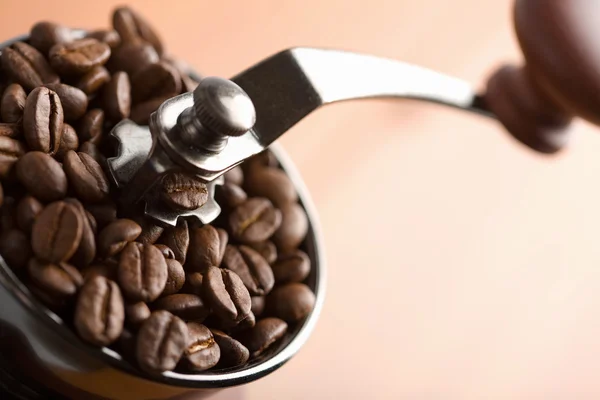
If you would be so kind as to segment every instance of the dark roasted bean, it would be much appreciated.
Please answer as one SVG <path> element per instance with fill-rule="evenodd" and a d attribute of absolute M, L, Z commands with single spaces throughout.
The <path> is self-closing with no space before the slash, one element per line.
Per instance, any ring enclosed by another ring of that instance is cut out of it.
<path fill-rule="evenodd" d="M 55 264 L 40 262 L 33 257 L 28 264 L 28 275 L 35 286 L 49 296 L 65 298 L 75 295 L 76 293 L 83 284 L 83 277 L 77 269 L 66 263 L 61 263 Z"/>
<path fill-rule="evenodd" d="M 15 139 L 20 139 L 22 135 L 22 125 L 19 121 L 19 123 L 0 123 L 0 137 L 5 137 Z"/>
<path fill-rule="evenodd" d="M 268 241 L 252 243 L 248 245 L 259 252 L 265 259 L 269 264 L 273 264 L 277 259 L 277 249 L 275 245 L 272 241 Z"/>
<path fill-rule="evenodd" d="M 219 231 L 211 225 L 206 225 L 201 228 L 193 228 L 190 232 L 190 244 L 187 255 L 186 262 L 186 268 L 191 271 L 204 273 L 210 266 L 219 266 L 223 257 L 227 238 L 219 235 Z M 225 243 L 222 243 L 222 239 L 225 239 Z"/>
<path fill-rule="evenodd" d="M 215 267 L 209 267 L 203 279 L 203 295 L 211 307 L 215 314 L 224 320 L 239 321 L 245 318 L 251 311 L 251 300 L 248 291 L 239 277 L 233 272 L 228 270 Z"/>
<path fill-rule="evenodd" d="M 18 160 L 16 167 L 16 173 L 18 178 L 28 191 L 28 192 L 41 201 L 48 202 L 58 200 L 65 197 L 67 190 L 67 179 L 65 174 L 59 163 L 46 153 L 32 151 L 27 153 Z"/>
<path fill-rule="evenodd" d="M 74 205 L 79 213 L 83 223 L 82 230 L 82 237 L 78 248 L 71 260 L 72 263 L 80 268 L 87 266 L 94 260 L 96 254 L 95 229 L 96 222 L 93 216 L 86 211 L 79 200 L 72 198 L 67 198 L 65 202 Z"/>
<path fill-rule="evenodd" d="M 279 284 L 294 282 L 302 282 L 309 275 L 311 267 L 310 264 L 310 260 L 307 254 L 300 250 L 296 250 L 291 252 L 280 255 L 279 259 L 274 263 L 272 268 L 276 283 Z"/>
<path fill-rule="evenodd" d="M 95 276 L 94 278 L 87 280 L 82 288 L 78 298 L 75 311 L 74 324 L 77 331 L 84 340 L 92 344 L 100 346 L 105 346 L 110 344 L 117 340 L 123 331 L 124 319 L 124 305 L 122 296 L 118 286 L 116 283 L 100 276 Z"/>
<path fill-rule="evenodd" d="M 147 66 L 133 75 L 131 80 L 132 96 L 133 102 L 137 104 L 157 97 L 173 97 L 181 92 L 181 78 L 176 68 L 165 62 L 160 62 L 155 64 L 151 64 Z"/>
<path fill-rule="evenodd" d="M 305 210 L 297 203 L 291 203 L 281 208 L 282 221 L 279 228 L 273 236 L 273 241 L 281 252 L 291 251 L 297 248 L 304 240 L 308 231 L 308 220 Z"/>
<path fill-rule="evenodd" d="M 153 244 L 160 238 L 163 233 L 164 229 L 162 226 L 158 225 L 150 218 L 143 216 L 137 216 L 134 218 L 135 222 L 139 224 L 142 230 L 142 231 L 137 240 L 139 242 L 145 244 Z"/>
<path fill-rule="evenodd" d="M 81 240 L 83 228 L 83 219 L 76 207 L 63 201 L 52 203 L 43 209 L 41 213 L 36 218 L 32 227 L 32 237 L 31 239 L 33 252 L 39 260 L 51 263 L 57 263 L 64 262 L 70 259 L 78 248 Z"/>
<path fill-rule="evenodd" d="M 107 258 L 117 254 L 129 243 L 137 239 L 141 232 L 141 227 L 131 219 L 118 219 L 107 225 L 99 234 L 97 243 L 98 245 L 98 254 L 100 257 Z"/>
<path fill-rule="evenodd" d="M 120 71 L 113 74 L 110 81 L 105 86 L 103 90 L 103 103 L 107 118 L 112 121 L 119 121 L 122 119 L 129 117 L 131 106 L 131 87 L 129 78 L 126 72 Z"/>
<path fill-rule="evenodd" d="M 236 166 L 224 174 L 224 179 L 226 184 L 227 183 L 232 184 L 238 186 L 242 186 L 244 182 L 244 175 L 243 170 L 240 166 Z"/>
<path fill-rule="evenodd" d="M 42 54 L 32 46 L 22 42 L 17 42 L 3 49 L 0 57 L 0 61 L 4 70 L 15 82 L 21 84 L 28 92 L 45 83 L 55 83 L 59 82 L 59 78 L 50 66 Z"/>
<path fill-rule="evenodd" d="M 184 364 L 190 371 L 199 372 L 207 370 L 211 368 L 217 364 L 220 358 L 220 349 L 211 332 L 206 326 L 195 322 L 190 322 L 187 324 L 189 336 L 189 342 L 184 354 Z"/>
<path fill-rule="evenodd" d="M 31 231 L 34 222 L 39 213 L 43 210 L 44 207 L 42 203 L 38 201 L 35 197 L 29 195 L 22 198 L 19 202 L 17 206 L 16 213 L 16 218 L 18 227 L 24 232 L 29 234 Z"/>
<path fill-rule="evenodd" d="M 143 302 L 138 302 L 134 303 L 130 303 L 125 305 L 125 319 L 128 325 L 137 330 L 143 323 L 146 320 L 151 316 L 151 312 L 147 304 Z"/>
<path fill-rule="evenodd" d="M 314 306 L 315 300 L 315 296 L 308 286 L 301 283 L 291 283 L 277 287 L 267 296 L 266 305 L 266 310 L 268 314 L 282 319 L 288 322 L 295 322 L 301 320 L 311 312 Z"/>
<path fill-rule="evenodd" d="M 166 311 L 162 310 L 153 312 L 149 318 L 143 323 L 138 334 L 136 346 L 136 359 L 141 369 L 151 374 L 155 374 L 174 369 L 184 352 L 189 342 L 189 336 L 187 326 L 182 320 Z"/>
<path fill-rule="evenodd" d="M 53 154 L 59 149 L 62 133 L 64 116 L 61 102 L 57 93 L 45 87 L 38 87 L 31 92 L 27 98 L 24 110 L 24 119 L 23 126 L 25 139 L 30 149 L 46 153 Z"/>
<path fill-rule="evenodd" d="M 232 245 L 228 245 L 225 251 L 222 263 L 223 267 L 233 271 L 239 276 L 251 295 L 256 296 L 264 295 L 270 292 L 273 287 L 275 282 L 272 269 L 264 258 L 255 250 L 247 246 L 241 246 L 238 248 Z"/>
<path fill-rule="evenodd" d="M 246 201 L 248 197 L 245 191 L 240 187 L 232 183 L 225 183 L 224 185 L 218 186 L 215 194 L 215 198 L 218 203 L 229 209 L 233 209 Z"/>
<path fill-rule="evenodd" d="M 104 121 L 104 111 L 100 109 L 91 109 L 83 116 L 80 122 L 80 126 L 78 130 L 79 136 L 81 142 L 85 142 L 89 141 L 97 146 L 99 144 L 102 138 L 103 127 Z"/>
<path fill-rule="evenodd" d="M 105 261 L 104 263 L 98 264 L 92 264 L 82 269 L 83 276 L 86 281 L 96 276 L 101 276 L 113 281 L 117 281 L 117 271 L 118 263 L 110 261 Z"/>
<path fill-rule="evenodd" d="M 137 38 L 141 38 L 150 43 L 156 51 L 158 55 L 162 55 L 163 51 L 163 47 L 159 37 L 149 24 L 138 14 L 129 8 L 127 7 L 120 7 L 115 10 L 113 14 L 113 26 L 123 39 L 123 41 L 130 41 Z"/>
<path fill-rule="evenodd" d="M 248 349 L 252 357 L 257 357 L 285 335 L 287 331 L 288 326 L 286 322 L 277 318 L 266 318 L 257 322 L 254 328 L 245 333 L 240 340 Z"/>
<path fill-rule="evenodd" d="M 167 282 L 168 274 L 167 266 L 165 258 L 157 248 L 150 244 L 144 245 L 140 243 L 129 243 L 120 254 L 118 274 L 119 283 L 126 297 L 133 301 L 143 301 L 148 302 L 153 301 L 158 298 L 163 291 Z"/>
<path fill-rule="evenodd" d="M 87 95 L 91 95 L 95 93 L 107 83 L 109 82 L 111 78 L 110 74 L 107 69 L 103 66 L 96 66 L 80 78 L 76 86 L 81 90 Z"/>
<path fill-rule="evenodd" d="M 161 242 L 170 248 L 174 255 L 174 258 L 184 265 L 186 261 L 186 255 L 188 251 L 190 239 L 189 238 L 189 232 L 187 220 L 180 220 L 176 227 L 168 227 L 163 233 L 161 237 Z"/>
<path fill-rule="evenodd" d="M 204 302 L 201 297 L 193 294 L 186 294 L 178 293 L 163 297 L 153 303 L 153 308 L 166 310 L 186 321 L 191 321 L 202 322 L 208 315 L 210 311 L 209 307 Z"/>
<path fill-rule="evenodd" d="M 249 360 L 249 350 L 238 341 L 219 330 L 213 329 L 211 331 L 215 341 L 219 346 L 220 350 L 220 359 L 216 366 L 218 369 L 236 367 L 244 365 Z"/>
<path fill-rule="evenodd" d="M 233 237 L 238 240 L 244 243 L 260 242 L 269 239 L 274 232 L 280 227 L 282 218 L 281 212 L 273 207 L 272 203 L 267 198 L 251 198 L 234 209 L 229 216 L 229 228 Z"/>
<path fill-rule="evenodd" d="M 74 151 L 69 151 L 66 155 L 64 161 L 64 170 L 72 187 L 77 194 L 79 198 L 86 202 L 95 203 L 101 202 L 108 197 L 109 189 L 109 185 L 108 180 L 99 164 L 90 156 L 85 153 L 77 153 Z"/>
<path fill-rule="evenodd" d="M 24 268 L 31 257 L 32 253 L 30 242 L 26 234 L 21 231 L 16 229 L 6 230 L 0 235 L 0 254 L 9 266 L 17 270 Z"/>
<path fill-rule="evenodd" d="M 64 123 L 59 148 L 54 157 L 61 162 L 69 151 L 76 151 L 79 146 L 79 139 L 75 130 L 70 124 Z"/>
<path fill-rule="evenodd" d="M 131 110 L 130 119 L 139 125 L 148 125 L 149 119 L 151 114 L 158 109 L 163 102 L 169 98 L 167 97 L 158 97 L 138 104 L 133 106 Z"/>
<path fill-rule="evenodd" d="M 151 44 L 142 39 L 134 39 L 136 40 L 125 41 L 118 47 L 113 50 L 111 60 L 108 66 L 109 70 L 116 72 L 117 71 L 124 71 L 129 74 L 133 74 L 149 65 L 159 61 L 159 57 L 155 50 Z"/>
<path fill-rule="evenodd" d="M 89 211 L 94 218 L 97 224 L 98 231 L 104 228 L 109 224 L 113 222 L 117 219 L 117 213 L 116 206 L 111 201 L 106 203 L 96 204 L 90 204 L 86 205 L 86 210 Z"/>
<path fill-rule="evenodd" d="M 111 49 L 115 48 L 119 46 L 121 42 L 121 38 L 117 31 L 113 30 L 95 30 L 87 34 L 87 37 L 93 38 L 99 41 L 106 43 Z"/>
<path fill-rule="evenodd" d="M 52 84 L 45 84 L 44 86 L 55 92 L 59 96 L 63 111 L 65 120 L 72 121 L 79 119 L 86 112 L 88 104 L 88 99 L 86 94 L 81 90 L 76 87 L 60 83 L 56 83 Z"/>
<path fill-rule="evenodd" d="M 73 38 L 73 34 L 71 29 L 65 26 L 50 22 L 44 21 L 34 25 L 31 30 L 29 40 L 31 45 L 45 55 L 47 55 L 51 47 L 59 43 L 65 43 L 71 41 Z"/>
<path fill-rule="evenodd" d="M 22 119 L 27 96 L 26 93 L 22 86 L 16 83 L 13 83 L 6 88 L 2 96 L 0 106 L 0 114 L 3 122 L 8 123 L 16 123 Z"/>
<path fill-rule="evenodd" d="M 185 282 L 185 272 L 180 262 L 174 259 L 166 259 L 168 275 L 167 281 L 165 287 L 162 293 L 162 296 L 166 296 L 174 294 L 178 292 L 183 286 Z"/>
<path fill-rule="evenodd" d="M 10 175 L 15 165 L 21 156 L 25 153 L 25 149 L 22 143 L 19 141 L 6 136 L 0 136 L 0 178 L 5 178 Z"/>
<path fill-rule="evenodd" d="M 175 256 L 171 248 L 163 244 L 155 244 L 155 248 L 156 246 L 161 252 L 165 258 L 166 259 L 175 259 Z"/>
<path fill-rule="evenodd" d="M 109 58 L 111 54 L 110 48 L 107 44 L 92 38 L 85 38 L 66 43 L 60 43 L 53 46 L 49 52 L 49 59 L 53 67 L 60 73 L 66 75 L 81 75 L 86 73 L 95 67 L 104 64 Z"/>
<path fill-rule="evenodd" d="M 275 207 L 280 208 L 290 203 L 296 203 L 298 199 L 296 190 L 291 180 L 283 170 L 277 168 L 266 167 L 253 169 L 245 176 L 244 187 L 249 195 L 257 197 L 264 197 L 269 199 Z"/>
<path fill-rule="evenodd" d="M 201 273 L 195 272 L 186 275 L 185 283 L 182 291 L 186 293 L 195 294 L 202 297 L 202 291 L 203 277 Z"/>
<path fill-rule="evenodd" d="M 190 210 L 195 210 L 204 205 L 208 199 L 208 189 L 205 183 L 200 180 L 195 175 L 182 172 L 174 172 L 165 175 L 161 182 L 161 186 L 160 193 L 162 201 L 169 207 L 175 210 L 181 211 Z"/>
<path fill-rule="evenodd" d="M 253 313 L 256 317 L 260 317 L 262 314 L 264 310 L 265 306 L 265 300 L 266 300 L 264 296 L 253 296 L 251 299 L 251 305 L 252 303 L 251 309 Z"/>

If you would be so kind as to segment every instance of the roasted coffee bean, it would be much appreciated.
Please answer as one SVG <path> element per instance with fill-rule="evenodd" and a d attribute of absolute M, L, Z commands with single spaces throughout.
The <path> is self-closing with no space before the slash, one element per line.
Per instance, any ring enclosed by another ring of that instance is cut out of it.
<path fill-rule="evenodd" d="M 1 208 L 4 201 L 4 191 L 2 186 L 0 182 L 0 206 Z"/>
<path fill-rule="evenodd" d="M 45 87 L 38 87 L 31 92 L 27 98 L 24 110 L 24 117 L 23 126 L 25 139 L 30 149 L 46 153 L 53 154 L 59 149 L 62 134 L 63 124 L 63 111 L 60 99 L 56 92 Z"/>
<path fill-rule="evenodd" d="M 169 207 L 175 210 L 195 210 L 204 205 L 208 199 L 208 188 L 201 180 L 194 175 L 182 172 L 167 173 L 161 182 L 160 196 L 163 202 Z"/>
<path fill-rule="evenodd" d="M 66 263 L 62 263 L 54 264 L 42 262 L 32 258 L 28 264 L 28 276 L 36 287 L 50 296 L 63 298 L 75 295 L 79 289 L 83 284 L 83 278 L 80 272 L 72 266 Z"/>
<path fill-rule="evenodd" d="M 72 198 L 68 198 L 64 201 L 76 207 L 79 213 L 83 223 L 82 232 L 82 237 L 79 246 L 77 250 L 71 259 L 71 263 L 81 268 L 90 264 L 94 260 L 96 253 L 95 230 L 95 226 L 96 224 L 93 216 L 86 211 L 79 200 Z"/>
<path fill-rule="evenodd" d="M 13 167 L 17 162 L 21 156 L 25 153 L 25 149 L 23 145 L 20 141 L 12 139 L 6 136 L 0 136 L 0 178 L 5 178 L 9 176 L 13 169 Z"/>
<path fill-rule="evenodd" d="M 3 48 L 0 61 L 5 72 L 17 83 L 23 86 L 25 90 L 30 91 L 46 83 L 55 83 L 59 82 L 59 78 L 50 66 L 42 54 L 32 46 L 22 42 L 16 42 L 10 46 Z"/>
<path fill-rule="evenodd" d="M 252 312 L 256 317 L 260 317 L 262 314 L 264 310 L 265 306 L 265 300 L 266 300 L 264 296 L 253 296 L 251 299 L 251 304 L 252 304 L 251 308 Z"/>
<path fill-rule="evenodd" d="M 263 242 L 255 242 L 248 245 L 261 254 L 266 261 L 270 264 L 273 264 L 277 259 L 277 249 L 275 245 L 272 241 L 267 240 Z"/>
<path fill-rule="evenodd" d="M 86 202 L 95 203 L 101 202 L 108 197 L 109 189 L 109 185 L 108 180 L 99 164 L 89 155 L 81 152 L 69 151 L 64 158 L 64 169 L 71 186 L 77 194 L 79 198 Z"/>
<path fill-rule="evenodd" d="M 67 190 L 67 178 L 60 164 L 49 155 L 41 152 L 32 151 L 27 153 L 19 159 L 16 165 L 16 173 L 19 180 L 25 187 L 29 193 L 38 199 L 43 202 L 49 202 L 61 199 L 65 197 Z M 0 145 L 2 142 L 2 138 L 0 138 Z"/>
<path fill-rule="evenodd" d="M 43 210 L 44 207 L 42 203 L 38 201 L 35 197 L 29 195 L 22 198 L 18 203 L 16 211 L 16 218 L 19 229 L 28 234 L 30 233 L 34 222 L 39 213 Z"/>
<path fill-rule="evenodd" d="M 188 250 L 186 266 L 189 271 L 199 272 L 204 273 L 210 266 L 219 266 L 223 257 L 227 238 L 219 235 L 219 231 L 211 225 L 206 225 L 201 228 L 193 228 L 190 232 L 190 245 Z M 221 240 L 225 238 L 225 243 Z"/>
<path fill-rule="evenodd" d="M 106 159 L 95 144 L 90 141 L 86 141 L 80 145 L 79 150 L 80 152 L 85 153 L 91 156 L 99 165 L 104 166 L 106 165 Z"/>
<path fill-rule="evenodd" d="M 95 93 L 102 87 L 109 82 L 111 78 L 110 74 L 107 69 L 103 66 L 96 66 L 80 78 L 76 86 L 87 95 L 91 95 Z"/>
<path fill-rule="evenodd" d="M 252 157 L 245 162 L 242 166 L 245 173 L 248 173 L 255 169 L 262 169 L 263 167 L 267 167 L 278 168 L 279 164 L 276 157 L 271 151 L 268 149 Z"/>
<path fill-rule="evenodd" d="M 239 277 L 232 271 L 215 267 L 209 267 L 206 273 L 203 277 L 203 295 L 216 315 L 224 320 L 228 320 L 239 321 L 246 317 L 251 311 L 251 300 L 248 291 Z"/>
<path fill-rule="evenodd" d="M 105 86 L 103 90 L 103 103 L 107 118 L 112 121 L 119 121 L 129 116 L 131 108 L 131 86 L 129 78 L 126 72 L 120 71 L 113 74 L 110 81 Z"/>
<path fill-rule="evenodd" d="M 186 275 L 184 286 L 181 290 L 186 293 L 195 294 L 202 297 L 202 291 L 203 277 L 201 273 L 194 272 Z"/>
<path fill-rule="evenodd" d="M 266 310 L 268 314 L 282 319 L 288 322 L 295 322 L 300 320 L 309 314 L 313 309 L 315 301 L 315 297 L 312 291 L 307 285 L 300 283 L 290 283 L 285 285 L 277 287 L 267 296 L 266 305 Z"/>
<path fill-rule="evenodd" d="M 76 120 L 83 116 L 87 109 L 88 105 L 88 99 L 86 94 L 81 90 L 76 87 L 60 83 L 56 83 L 52 84 L 45 84 L 44 86 L 50 89 L 56 93 L 60 100 L 64 115 L 64 119 L 70 121 Z"/>
<path fill-rule="evenodd" d="M 79 133 L 80 141 L 83 142 L 89 141 L 97 146 L 99 144 L 102 138 L 103 127 L 104 121 L 104 111 L 100 109 L 91 109 L 83 116 L 80 122 L 80 127 L 78 131 Z"/>
<path fill-rule="evenodd" d="M 105 64 L 111 54 L 110 48 L 107 44 L 92 38 L 85 38 L 66 43 L 60 43 L 53 46 L 49 52 L 49 59 L 51 64 L 60 74 L 69 75 L 80 75 L 84 74 L 97 66 Z"/>
<path fill-rule="evenodd" d="M 0 106 L 0 114 L 3 122 L 8 123 L 17 123 L 23 116 L 27 95 L 22 86 L 16 83 L 13 83 L 7 87 L 2 95 Z"/>
<path fill-rule="evenodd" d="M 295 187 L 291 180 L 283 170 L 277 168 L 265 167 L 263 168 L 256 168 L 252 170 L 245 176 L 244 187 L 249 195 L 257 197 L 264 197 L 269 199 L 275 207 L 280 208 L 289 203 L 295 203 L 299 199 Z"/>
<path fill-rule="evenodd" d="M 174 254 L 174 258 L 182 264 L 185 264 L 190 240 L 189 233 L 188 224 L 186 220 L 179 220 L 179 221 L 176 227 L 167 227 L 161 237 L 161 242 L 170 248 Z"/>
<path fill-rule="evenodd" d="M 233 237 L 243 243 L 261 242 L 270 238 L 276 230 L 280 227 L 282 218 L 281 212 L 273 207 L 272 203 L 268 199 L 259 197 L 255 198 L 251 198 L 234 209 L 229 216 L 229 230 Z"/>
<path fill-rule="evenodd" d="M 182 88 L 182 93 L 192 92 L 195 90 L 199 83 L 190 76 L 191 70 L 190 66 L 184 62 L 178 59 L 176 59 L 163 55 L 162 59 L 170 64 L 177 69 L 181 78 Z"/>
<path fill-rule="evenodd" d="M 279 284 L 294 282 L 302 282 L 309 275 L 311 267 L 310 264 L 310 260 L 307 254 L 300 250 L 296 250 L 291 252 L 282 254 L 274 264 L 272 268 L 276 283 Z"/>
<path fill-rule="evenodd" d="M 188 345 L 185 351 L 183 359 L 185 367 L 192 371 L 197 372 L 208 370 L 217 364 L 220 358 L 220 349 L 211 332 L 207 327 L 199 323 L 193 322 L 187 324 L 189 334 Z"/>
<path fill-rule="evenodd" d="M 139 242 L 145 244 L 153 244 L 160 238 L 163 233 L 164 229 L 162 226 L 156 224 L 153 220 L 142 215 L 143 216 L 135 216 L 134 221 L 141 227 L 142 231 L 137 240 Z"/>
<path fill-rule="evenodd" d="M 44 21 L 36 24 L 32 27 L 29 38 L 30 44 L 46 56 L 52 46 L 59 43 L 65 43 L 71 41 L 74 36 L 71 29 L 65 26 L 50 22 Z"/>
<path fill-rule="evenodd" d="M 163 244 L 155 244 L 155 248 L 156 246 L 161 252 L 165 258 L 166 259 L 175 259 L 175 256 L 171 248 Z"/>
<path fill-rule="evenodd" d="M 148 65 L 153 64 L 159 61 L 159 57 L 155 50 L 151 44 L 142 39 L 134 39 L 136 40 L 125 41 L 118 47 L 114 49 L 112 55 L 108 68 L 112 71 L 123 71 L 131 75 L 144 68 Z"/>
<path fill-rule="evenodd" d="M 74 323 L 76 329 L 81 338 L 92 344 L 100 346 L 105 346 L 110 344 L 117 340 L 123 331 L 124 319 L 124 302 L 118 285 L 114 282 L 100 276 L 96 276 L 86 281 L 79 294 L 75 310 Z"/>
<path fill-rule="evenodd" d="M 225 183 L 224 185 L 218 186 L 215 194 L 215 198 L 218 203 L 229 209 L 233 209 L 246 201 L 248 197 L 245 191 L 240 187 L 232 183 Z"/>
<path fill-rule="evenodd" d="M 158 97 L 138 104 L 133 106 L 131 110 L 130 119 L 139 125 L 148 125 L 149 121 L 150 115 L 158 109 L 161 104 L 170 97 Z"/>
<path fill-rule="evenodd" d="M 239 276 L 251 295 L 256 296 L 264 295 L 270 292 L 273 287 L 275 282 L 272 269 L 264 258 L 258 252 L 251 248 L 243 245 L 238 248 L 229 244 L 226 249 L 222 262 L 222 267 L 226 268 L 233 271 Z"/>
<path fill-rule="evenodd" d="M 163 51 L 163 47 L 159 37 L 147 22 L 143 18 L 128 7 L 120 7 L 115 10 L 113 14 L 113 27 L 120 35 L 124 41 L 130 41 L 137 38 L 141 38 L 150 43 L 156 51 L 158 55 L 162 55 Z"/>
<path fill-rule="evenodd" d="M 131 80 L 132 98 L 134 103 L 140 103 L 158 97 L 173 97 L 181 92 L 181 78 L 176 68 L 166 62 L 160 62 L 155 64 L 151 64 L 134 74 Z"/>
<path fill-rule="evenodd" d="M 273 236 L 273 241 L 281 252 L 283 252 L 295 250 L 304 240 L 308 231 L 308 220 L 305 210 L 297 203 L 291 203 L 281 208 L 282 221 L 279 228 Z"/>
<path fill-rule="evenodd" d="M 117 254 L 123 250 L 127 244 L 137 239 L 141 232 L 141 228 L 135 221 L 128 219 L 118 219 L 108 224 L 99 234 L 97 244 L 97 249 L 99 257 L 107 258 Z M 90 212 L 95 216 L 94 211 Z"/>
<path fill-rule="evenodd" d="M 98 40 L 98 41 L 106 43 L 111 49 L 115 48 L 119 46 L 121 42 L 121 38 L 117 31 L 113 30 L 96 30 L 88 33 L 86 36 Z"/>
<path fill-rule="evenodd" d="M 60 161 L 64 161 L 63 160 L 68 151 L 76 151 L 79 146 L 79 139 L 75 130 L 70 124 L 64 123 L 63 128 L 60 145 L 58 150 L 55 155 L 55 158 Z"/>
<path fill-rule="evenodd" d="M 86 205 L 86 210 L 89 211 L 94 218 L 97 224 L 97 229 L 99 230 L 103 229 L 108 225 L 113 222 L 117 219 L 117 212 L 115 204 L 111 202 L 99 204 L 90 204 Z"/>
<path fill-rule="evenodd" d="M 232 184 L 238 186 L 242 186 L 244 182 L 244 175 L 243 170 L 240 166 L 236 166 L 227 172 L 223 175 L 224 177 L 225 183 Z"/>
<path fill-rule="evenodd" d="M 146 303 L 142 302 L 137 302 L 135 303 L 130 303 L 125 305 L 125 319 L 128 325 L 135 329 L 139 329 L 139 328 L 143 323 L 146 320 L 150 317 L 151 313 L 150 309 Z"/>
<path fill-rule="evenodd" d="M 15 198 L 4 193 L 4 197 L 2 206 L 0 208 L 0 233 L 17 228 L 16 215 L 17 202 L 16 202 Z"/>
<path fill-rule="evenodd" d="M 244 365 L 249 360 L 249 350 L 238 341 L 219 330 L 213 329 L 211 331 L 215 341 L 219 346 L 220 350 L 220 357 L 219 361 L 216 365 L 217 369 L 236 367 Z"/>
<path fill-rule="evenodd" d="M 0 137 L 6 137 L 10 138 L 17 139 L 21 138 L 22 134 L 22 125 L 19 121 L 19 123 L 0 123 Z"/>
<path fill-rule="evenodd" d="M 119 283 L 126 297 L 133 301 L 143 301 L 148 302 L 153 301 L 158 298 L 163 291 L 165 287 L 168 275 L 166 260 L 158 249 L 152 245 L 144 245 L 140 243 L 129 243 L 120 254 L 118 274 L 119 278 Z"/>
<path fill-rule="evenodd" d="M 39 214 L 34 222 L 32 229 L 32 237 L 31 239 L 33 252 L 40 261 L 45 261 L 51 263 L 57 263 L 64 262 L 70 259 L 78 248 L 81 240 L 83 228 L 83 219 L 75 206 L 62 201 L 58 201 L 50 204 Z"/>
<path fill-rule="evenodd" d="M 183 286 L 185 282 L 185 272 L 180 262 L 174 259 L 166 259 L 168 275 L 167 281 L 164 289 L 161 296 L 166 296 L 174 294 L 180 291 Z"/>
<path fill-rule="evenodd" d="M 83 276 L 86 281 L 96 276 L 101 276 L 113 281 L 117 281 L 117 273 L 118 263 L 114 262 L 110 261 L 106 261 L 102 263 L 98 264 L 92 264 L 83 268 L 81 271 Z"/>
<path fill-rule="evenodd" d="M 266 318 L 257 322 L 254 328 L 245 333 L 240 340 L 249 350 L 251 357 L 256 357 L 263 353 L 271 346 L 279 340 L 286 334 L 288 327 L 286 322 L 277 318 Z"/>
<path fill-rule="evenodd" d="M 163 310 L 153 312 L 149 318 L 143 323 L 138 334 L 136 346 L 136 357 L 139 367 L 143 370 L 151 374 L 155 374 L 174 369 L 182 356 L 189 342 L 189 336 L 186 324 L 179 318 Z"/>
<path fill-rule="evenodd" d="M 168 311 L 173 314 L 186 321 L 190 321 L 203 322 L 210 312 L 209 307 L 204 302 L 201 297 L 193 294 L 185 294 L 179 293 L 163 297 L 153 303 L 153 308 L 155 309 Z"/>
<path fill-rule="evenodd" d="M 21 269 L 25 267 L 32 255 L 31 244 L 26 234 L 21 231 L 16 229 L 6 230 L 0 235 L 0 254 L 11 268 L 16 269 Z"/>

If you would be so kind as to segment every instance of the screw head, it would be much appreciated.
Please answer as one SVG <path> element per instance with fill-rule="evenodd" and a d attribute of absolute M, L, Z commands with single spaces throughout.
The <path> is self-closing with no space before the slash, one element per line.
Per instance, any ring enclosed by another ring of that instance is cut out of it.
<path fill-rule="evenodd" d="M 194 110 L 197 117 L 203 126 L 210 131 L 227 136 L 241 136 L 253 127 L 256 121 L 256 111 L 250 98 L 243 89 L 233 82 L 229 80 L 217 77 L 208 77 L 203 79 L 193 93 L 194 101 Z"/>

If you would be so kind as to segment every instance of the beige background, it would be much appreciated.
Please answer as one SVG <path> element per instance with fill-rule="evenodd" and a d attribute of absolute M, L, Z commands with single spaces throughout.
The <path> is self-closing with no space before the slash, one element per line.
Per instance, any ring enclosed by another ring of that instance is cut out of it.
<path fill-rule="evenodd" d="M 436 106 L 412 102 L 372 101 L 329 106 L 296 126 L 282 141 L 300 169 L 314 197 L 324 228 L 330 270 L 327 301 L 316 331 L 303 351 L 281 370 L 243 389 L 245 399 L 595 399 L 600 398 L 600 235 L 600 134 L 581 124 L 571 148 L 559 157 L 546 158 L 533 154 L 514 142 L 493 122 Z M 510 21 L 510 0 L 376 0 L 362 1 L 324 0 L 130 1 L 159 28 L 169 49 L 206 74 L 228 77 L 281 48 L 297 45 L 337 47 L 391 57 L 432 67 L 479 85 L 501 60 L 519 60 Z M 114 1 L 24 1 L 0 0 L 0 37 L 8 37 L 25 32 L 36 20 L 49 19 L 80 27 L 107 26 Z"/>

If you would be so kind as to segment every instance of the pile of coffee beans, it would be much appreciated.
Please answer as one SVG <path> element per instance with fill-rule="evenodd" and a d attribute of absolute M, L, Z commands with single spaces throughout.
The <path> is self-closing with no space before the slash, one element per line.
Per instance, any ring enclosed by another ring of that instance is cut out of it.
<path fill-rule="evenodd" d="M 241 367 L 274 351 L 277 344 L 312 311 L 316 297 L 305 283 L 311 269 L 310 259 L 302 249 L 309 224 L 293 184 L 270 151 L 261 153 L 225 174 L 225 185 L 217 186 L 216 197 L 223 211 L 214 224 L 203 226 L 198 222 L 181 220 L 176 227 L 161 226 L 141 213 L 142 206 L 124 208 L 118 204 L 119 191 L 109 178 L 106 159 L 115 155 L 115 145 L 107 135 L 117 122 L 127 118 L 143 125 L 165 99 L 193 90 L 197 84 L 182 65 L 167 55 L 158 35 L 143 18 L 129 8 L 118 8 L 112 16 L 112 29 L 82 32 L 49 22 L 38 22 L 31 30 L 29 38 L 0 50 L 0 255 L 44 305 L 58 314 L 88 345 L 113 347 L 126 360 L 151 375 L 170 370 L 192 373 Z M 196 209 L 207 201 L 206 186 L 193 176 L 174 171 L 155 187 L 164 206 L 176 210 Z"/>

